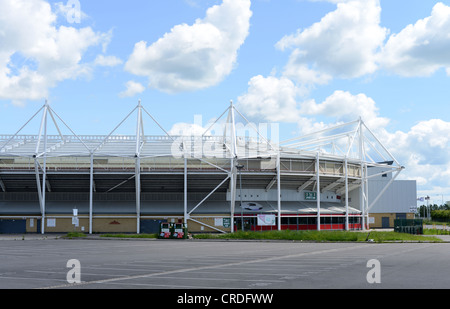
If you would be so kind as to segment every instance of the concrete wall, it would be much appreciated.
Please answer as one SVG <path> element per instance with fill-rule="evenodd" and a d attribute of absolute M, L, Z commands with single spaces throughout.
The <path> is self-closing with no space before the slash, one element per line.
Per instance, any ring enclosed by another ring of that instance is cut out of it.
<path fill-rule="evenodd" d="M 409 213 L 411 208 L 415 208 L 417 204 L 416 197 L 417 199 L 417 186 L 415 180 L 395 180 L 388 188 L 368 212 L 371 213 Z M 369 180 L 369 190 L 368 194 L 369 198 L 369 205 L 372 203 L 388 182 L 388 179 Z M 350 206 L 360 210 L 360 189 L 356 188 L 349 193 L 350 203 L 349 201 Z"/>
<path fill-rule="evenodd" d="M 132 217 L 126 218 L 122 215 L 108 215 L 108 218 L 94 217 L 92 221 L 93 224 L 92 229 L 92 233 L 136 233 L 137 229 L 137 219 Z M 79 216 L 78 227 L 72 223 L 72 218 L 65 215 L 52 215 L 45 218 L 45 233 L 59 233 L 78 232 L 89 233 L 89 219 L 86 215 Z M 212 227 L 228 232 L 232 231 L 230 227 L 227 228 L 220 224 L 223 218 L 230 218 L 229 214 L 220 214 L 215 217 L 201 217 L 201 215 L 193 217 L 192 218 L 211 227 L 206 226 L 192 220 L 188 220 L 188 231 L 200 233 L 203 232 L 219 232 Z M 26 233 L 37 233 L 41 228 L 41 221 L 35 218 L 26 218 Z M 183 216 L 167 216 L 163 215 L 159 217 L 152 217 L 151 220 L 158 220 L 176 223 L 183 222 Z M 146 217 L 140 219 L 146 221 Z"/>
<path fill-rule="evenodd" d="M 369 226 L 371 228 L 382 228 L 382 217 L 389 218 L 389 228 L 393 228 L 394 226 L 394 220 L 397 219 L 398 214 L 396 213 L 370 213 L 368 217 L 375 221 L 373 222 L 375 223 L 370 223 Z M 412 213 L 406 213 L 406 219 L 414 219 L 414 214 Z"/>

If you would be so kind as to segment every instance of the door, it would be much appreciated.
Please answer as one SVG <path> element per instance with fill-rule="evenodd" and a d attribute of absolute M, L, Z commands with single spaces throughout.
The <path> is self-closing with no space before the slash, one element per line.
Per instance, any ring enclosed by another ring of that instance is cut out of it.
<path fill-rule="evenodd" d="M 26 233 L 26 220 L 5 219 L 0 219 L 0 234 L 21 234 Z"/>
<path fill-rule="evenodd" d="M 144 219 L 140 221 L 140 232 L 146 234 L 155 234 L 159 233 L 159 230 L 161 223 L 166 222 L 168 221 L 166 220 L 154 220 Z"/>
<path fill-rule="evenodd" d="M 382 217 L 382 228 L 388 228 L 390 227 L 389 218 L 390 217 Z"/>

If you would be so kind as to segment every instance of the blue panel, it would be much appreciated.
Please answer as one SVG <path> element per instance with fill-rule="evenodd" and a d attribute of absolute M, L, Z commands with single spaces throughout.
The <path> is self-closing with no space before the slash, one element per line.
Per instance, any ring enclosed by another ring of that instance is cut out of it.
<path fill-rule="evenodd" d="M 4 219 L 0 219 L 0 233 L 3 234 L 19 234 L 26 233 L 26 220 L 12 220 L 14 219 L 8 220 Z"/>

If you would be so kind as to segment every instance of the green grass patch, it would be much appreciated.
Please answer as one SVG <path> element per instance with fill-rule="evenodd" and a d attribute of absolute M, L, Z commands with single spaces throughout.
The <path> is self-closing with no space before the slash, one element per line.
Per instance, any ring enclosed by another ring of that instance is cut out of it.
<path fill-rule="evenodd" d="M 374 242 L 408 241 L 433 241 L 440 242 L 441 240 L 437 238 L 419 235 L 414 235 L 403 233 L 375 231 L 366 232 L 340 231 L 298 231 L 282 230 L 284 231 L 246 232 L 238 231 L 234 233 L 220 234 L 198 234 L 194 235 L 194 239 L 230 239 L 253 240 L 290 240 L 301 241 L 330 242 L 364 242 L 368 239 L 373 239 Z"/>
<path fill-rule="evenodd" d="M 424 234 L 427 235 L 450 235 L 450 230 L 438 229 L 424 229 Z"/>
<path fill-rule="evenodd" d="M 99 236 L 102 237 L 107 237 L 124 238 L 157 238 L 157 234 L 103 234 Z"/>
<path fill-rule="evenodd" d="M 382 242 L 405 241 L 417 241 L 438 242 L 442 242 L 442 240 L 438 238 L 434 237 L 419 235 L 415 235 L 407 233 L 391 232 L 376 231 L 372 231 L 370 234 L 369 238 L 374 240 L 376 242 Z"/>
<path fill-rule="evenodd" d="M 67 238 L 75 238 L 86 237 L 86 234 L 85 234 L 81 232 L 70 232 L 64 237 Z"/>

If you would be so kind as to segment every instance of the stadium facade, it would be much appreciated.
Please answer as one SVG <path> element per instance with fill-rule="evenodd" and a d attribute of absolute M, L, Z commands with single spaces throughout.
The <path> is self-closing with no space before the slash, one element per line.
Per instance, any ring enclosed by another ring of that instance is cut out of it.
<path fill-rule="evenodd" d="M 189 232 L 227 232 L 241 230 L 289 229 L 294 230 L 348 230 L 369 228 L 370 214 L 374 206 L 378 205 L 403 168 L 361 119 L 282 142 L 278 140 L 278 126 L 274 124 L 253 124 L 232 104 L 200 135 L 170 135 L 140 103 L 107 135 L 77 135 L 63 119 L 46 103 L 14 134 L 0 134 L 0 233 L 45 233 L 79 231 L 90 233 L 108 232 L 155 233 L 162 222 L 186 223 Z M 132 121 L 136 129 L 131 135 L 116 134 L 125 121 Z M 23 134 L 24 128 L 38 118 L 40 125 L 35 135 Z M 382 176 L 385 181 L 374 190 L 370 189 L 371 180 Z M 162 135 L 144 135 L 149 125 L 161 130 Z M 415 192 L 408 191 L 407 195 L 415 198 Z M 388 212 L 408 212 L 402 210 Z"/>

